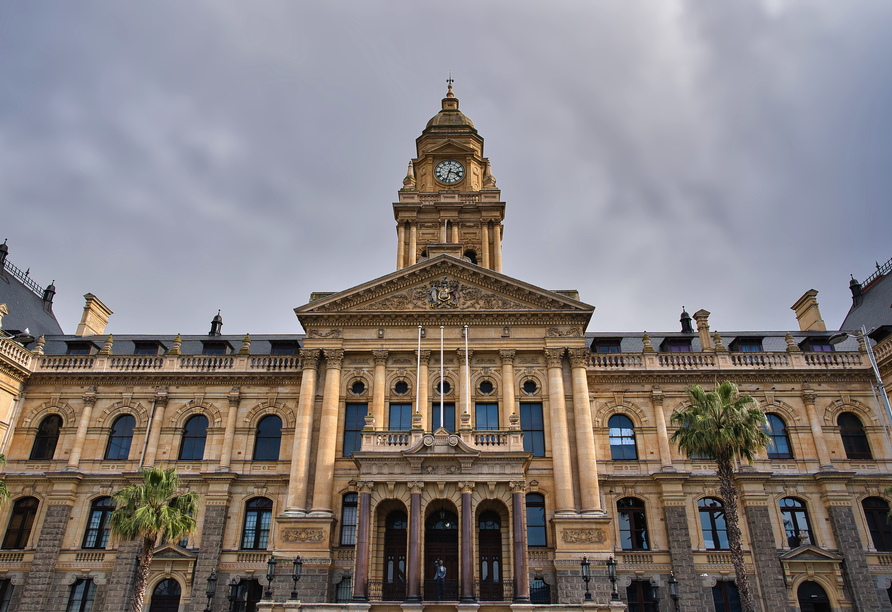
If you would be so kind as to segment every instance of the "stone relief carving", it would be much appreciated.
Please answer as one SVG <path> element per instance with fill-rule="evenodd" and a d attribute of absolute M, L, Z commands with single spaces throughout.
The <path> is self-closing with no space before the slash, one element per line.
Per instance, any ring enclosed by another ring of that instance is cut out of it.
<path fill-rule="evenodd" d="M 606 542 L 606 535 L 603 529 L 567 529 L 562 532 L 562 539 L 564 543 L 577 543 L 598 544 Z"/>
<path fill-rule="evenodd" d="M 323 529 L 303 529 L 287 528 L 282 531 L 282 540 L 287 543 L 306 542 L 323 542 L 325 535 Z"/>
<path fill-rule="evenodd" d="M 562 330 L 557 327 L 552 327 L 547 330 L 547 337 L 581 337 L 582 333 L 581 329 L 577 328 L 572 328 L 568 330 Z"/>
<path fill-rule="evenodd" d="M 420 285 L 403 292 L 392 295 L 360 307 L 359 310 L 410 310 L 456 308 L 460 310 L 476 309 L 487 310 L 530 310 L 531 307 L 491 292 L 486 292 L 477 287 L 463 284 L 458 281 L 444 277 L 439 280 L 430 281 L 427 285 Z"/>
<path fill-rule="evenodd" d="M 333 329 L 327 332 L 323 332 L 317 329 L 309 329 L 307 336 L 313 338 L 341 338 L 341 329 Z"/>

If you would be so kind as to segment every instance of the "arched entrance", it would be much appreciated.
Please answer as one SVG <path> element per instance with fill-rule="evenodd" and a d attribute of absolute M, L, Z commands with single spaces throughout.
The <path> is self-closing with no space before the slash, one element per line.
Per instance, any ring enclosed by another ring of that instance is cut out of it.
<path fill-rule="evenodd" d="M 432 512 L 427 519 L 425 526 L 425 532 L 424 599 L 428 601 L 437 600 L 437 584 L 434 578 L 436 570 L 436 560 L 443 560 L 446 571 L 444 594 L 441 599 L 445 601 L 458 601 L 458 532 L 459 524 L 457 514 L 445 509 L 440 509 Z"/>
<path fill-rule="evenodd" d="M 149 612 L 177 612 L 179 607 L 181 592 L 181 588 L 178 582 L 173 579 L 167 579 L 160 582 L 153 590 Z"/>
<path fill-rule="evenodd" d="M 479 573 L 480 581 L 479 598 L 484 601 L 502 601 L 504 596 L 503 585 L 502 542 L 501 531 L 501 520 L 497 512 L 490 510 L 481 514 L 478 522 L 479 528 Z"/>
<path fill-rule="evenodd" d="M 825 591 L 817 582 L 809 581 L 805 581 L 798 587 L 797 594 L 799 605 L 801 612 L 831 612 L 831 607 L 829 599 Z"/>
<path fill-rule="evenodd" d="M 382 597 L 383 601 L 404 601 L 406 597 L 406 570 L 407 536 L 408 521 L 407 514 L 401 510 L 396 510 L 389 513 L 386 519 L 384 542 L 384 577 Z"/>

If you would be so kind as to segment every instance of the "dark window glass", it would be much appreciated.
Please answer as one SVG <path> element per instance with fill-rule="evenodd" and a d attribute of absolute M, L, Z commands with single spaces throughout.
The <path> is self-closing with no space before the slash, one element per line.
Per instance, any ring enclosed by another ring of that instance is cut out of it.
<path fill-rule="evenodd" d="M 89 355 L 91 351 L 92 346 L 88 343 L 69 343 L 66 354 L 71 355 Z"/>
<path fill-rule="evenodd" d="M 888 516 L 889 510 L 889 506 L 886 501 L 880 498 L 872 497 L 866 499 L 861 503 L 874 547 L 878 551 L 892 551 L 892 528 L 890 528 Z"/>
<path fill-rule="evenodd" d="M 105 459 L 116 460 L 124 460 L 128 459 L 133 436 L 133 430 L 135 426 L 135 418 L 131 415 L 123 415 L 114 422 L 105 455 Z"/>
<path fill-rule="evenodd" d="M 343 546 L 355 546 L 356 542 L 356 536 L 358 509 L 358 494 L 354 492 L 343 495 L 341 522 L 341 531 L 340 544 Z"/>
<path fill-rule="evenodd" d="M 408 526 L 408 521 L 406 513 L 401 511 L 393 511 L 388 516 L 386 522 L 386 529 L 401 530 L 407 530 Z"/>
<path fill-rule="evenodd" d="M 105 549 L 110 533 L 109 518 L 115 507 L 112 498 L 108 497 L 102 497 L 94 501 L 92 505 L 89 519 L 83 542 L 82 548 L 87 549 Z"/>
<path fill-rule="evenodd" d="M 654 605 L 653 592 L 649 581 L 636 580 L 631 582 L 627 589 L 628 612 L 657 612 Z"/>
<path fill-rule="evenodd" d="M 478 388 L 481 394 L 487 395 L 493 392 L 494 387 L 491 381 L 485 380 L 480 383 Z"/>
<path fill-rule="evenodd" d="M 531 395 L 537 392 L 538 388 L 536 381 L 528 380 L 523 383 L 522 388 L 524 392 Z"/>
<path fill-rule="evenodd" d="M 456 431 L 455 424 L 455 408 L 454 403 L 443 403 L 443 415 L 444 421 L 443 425 L 447 431 L 453 432 Z M 440 406 L 439 402 L 433 403 L 432 412 L 432 427 L 435 432 L 441 425 L 440 416 Z"/>
<path fill-rule="evenodd" d="M 63 422 L 60 416 L 56 415 L 51 415 L 42 420 L 39 426 L 30 457 L 31 460 L 52 460 L 54 455 Z"/>
<path fill-rule="evenodd" d="M 411 420 L 412 408 L 411 404 L 390 404 L 389 430 L 394 431 L 407 431 L 411 429 Z"/>
<path fill-rule="evenodd" d="M 766 414 L 766 422 L 764 426 L 765 432 L 771 437 L 768 446 L 768 457 L 771 459 L 789 459 L 793 457 L 790 443 L 784 421 L 778 416 L 774 414 Z"/>
<path fill-rule="evenodd" d="M 14 588 L 10 580 L 6 579 L 0 581 L 0 612 L 8 612 Z"/>
<path fill-rule="evenodd" d="M 637 460 L 637 455 L 635 435 L 632 421 L 627 416 L 617 414 L 610 417 L 608 422 L 611 457 L 614 460 Z"/>
<path fill-rule="evenodd" d="M 394 386 L 394 391 L 396 394 L 403 395 L 407 393 L 409 389 L 408 383 L 404 381 L 398 381 Z"/>
<path fill-rule="evenodd" d="M 277 461 L 279 458 L 281 439 L 281 430 L 282 426 L 281 419 L 277 416 L 273 415 L 269 415 L 261 419 L 257 426 L 254 452 L 253 459 L 259 461 Z"/>
<path fill-rule="evenodd" d="M 617 340 L 604 340 L 602 341 L 596 341 L 593 347 L 593 352 L 605 354 L 616 353 L 621 353 L 621 342 Z"/>
<path fill-rule="evenodd" d="M 93 603 L 96 592 L 96 587 L 92 580 L 77 579 L 71 587 L 67 612 L 91 612 Z"/>
<path fill-rule="evenodd" d="M 649 540 L 647 528 L 644 502 L 636 498 L 623 498 L 617 502 L 619 526 L 620 530 L 621 546 L 623 550 L 649 550 Z"/>
<path fill-rule="evenodd" d="M 139 342 L 135 342 L 134 354 L 139 355 L 157 355 L 159 351 L 159 346 L 155 343 Z"/>
<path fill-rule="evenodd" d="M 242 541 L 242 549 L 266 549 L 268 545 L 272 514 L 272 501 L 266 498 L 255 498 L 247 502 Z"/>
<path fill-rule="evenodd" d="M 739 593 L 735 583 L 731 582 L 719 582 L 712 588 L 715 612 L 741 612 L 741 605 Z"/>
<path fill-rule="evenodd" d="M 289 343 L 271 343 L 271 355 L 292 355 L 296 354 L 295 344 Z"/>
<path fill-rule="evenodd" d="M 236 600 L 234 603 L 233 612 L 257 612 L 258 602 L 262 600 L 263 592 L 263 588 L 258 579 L 242 580 L 238 585 Z"/>
<path fill-rule="evenodd" d="M 762 347 L 761 342 L 757 341 L 745 340 L 738 343 L 737 347 L 740 352 L 762 352 Z"/>
<path fill-rule="evenodd" d="M 337 603 L 353 602 L 353 596 L 352 577 L 345 576 L 335 586 L 334 601 Z"/>
<path fill-rule="evenodd" d="M 530 584 L 530 599 L 532 604 L 552 604 L 551 599 L 550 586 L 540 578 L 535 578 Z"/>
<path fill-rule="evenodd" d="M 721 500 L 713 498 L 703 498 L 698 503 L 701 527 L 706 549 L 711 550 L 727 550 L 729 547 L 725 517 L 725 512 Z"/>
<path fill-rule="evenodd" d="M 545 503 L 544 496 L 536 493 L 526 494 L 527 541 L 527 545 L 542 547 L 547 546 Z"/>
<path fill-rule="evenodd" d="M 190 418 L 185 424 L 179 456 L 179 460 L 202 460 L 203 458 L 207 434 L 208 420 L 204 415 L 197 415 Z"/>
<path fill-rule="evenodd" d="M 688 353 L 686 352 L 691 352 L 691 348 L 690 344 L 669 343 L 668 346 L 669 352 L 683 352 Z"/>
<path fill-rule="evenodd" d="M 535 457 L 545 457 L 545 451 L 544 422 L 541 403 L 520 403 L 520 413 L 521 427 L 523 434 L 524 451 L 532 453 Z"/>
<path fill-rule="evenodd" d="M 446 380 L 439 382 L 437 388 L 437 393 L 444 395 L 448 395 L 451 391 L 451 384 Z"/>
<path fill-rule="evenodd" d="M 837 424 L 839 428 L 847 459 L 871 459 L 872 457 L 868 441 L 861 422 L 853 413 L 841 413 L 838 418 Z"/>
<path fill-rule="evenodd" d="M 355 381 L 351 386 L 350 391 L 355 395 L 359 395 L 365 392 L 366 386 L 362 381 Z"/>
<path fill-rule="evenodd" d="M 815 340 L 811 340 L 808 345 L 810 351 L 815 352 L 833 352 L 833 346 L 825 341 Z"/>
<path fill-rule="evenodd" d="M 499 430 L 499 425 L 498 404 L 494 403 L 476 403 L 476 430 Z"/>
<path fill-rule="evenodd" d="M 793 498 L 783 498 L 779 503 L 780 508 L 788 545 L 792 548 L 796 548 L 806 541 L 813 543 L 811 536 L 809 522 L 805 503 L 800 500 Z"/>
<path fill-rule="evenodd" d="M 214 343 L 208 342 L 203 344 L 203 355 L 225 355 L 227 347 L 224 343 Z"/>
<path fill-rule="evenodd" d="M 348 457 L 361 449 L 362 435 L 368 408 L 367 404 L 347 404 L 345 412 L 344 438 L 343 441 L 343 456 Z"/>
<path fill-rule="evenodd" d="M 17 500 L 14 505 L 11 516 L 3 543 L 3 549 L 24 549 L 27 544 L 34 521 L 38 507 L 38 500 L 32 497 L 27 497 Z"/>

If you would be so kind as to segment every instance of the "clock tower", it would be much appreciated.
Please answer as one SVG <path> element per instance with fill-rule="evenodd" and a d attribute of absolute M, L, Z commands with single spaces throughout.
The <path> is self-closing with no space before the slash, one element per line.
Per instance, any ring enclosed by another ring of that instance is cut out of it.
<path fill-rule="evenodd" d="M 393 205 L 398 240 L 397 269 L 413 265 L 425 259 L 446 253 L 498 272 L 502 272 L 501 242 L 505 203 L 500 201 L 500 191 L 492 174 L 489 161 L 483 154 L 483 140 L 468 117 L 459 111 L 459 100 L 454 95 L 450 78 L 441 110 L 432 118 L 416 141 L 417 156 L 411 161 L 397 201 Z"/>

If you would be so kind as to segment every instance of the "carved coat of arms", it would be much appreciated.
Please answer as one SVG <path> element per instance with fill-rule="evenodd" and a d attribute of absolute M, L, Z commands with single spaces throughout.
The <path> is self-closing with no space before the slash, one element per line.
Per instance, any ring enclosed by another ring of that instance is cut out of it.
<path fill-rule="evenodd" d="M 429 301 L 432 308 L 456 308 L 458 305 L 459 295 L 459 282 L 454 280 L 450 281 L 445 277 L 440 281 L 430 281 Z"/>

